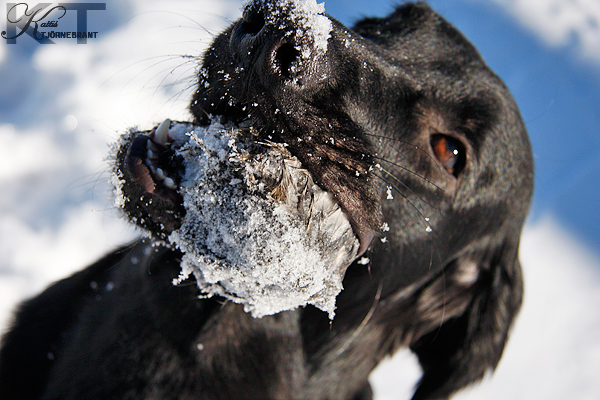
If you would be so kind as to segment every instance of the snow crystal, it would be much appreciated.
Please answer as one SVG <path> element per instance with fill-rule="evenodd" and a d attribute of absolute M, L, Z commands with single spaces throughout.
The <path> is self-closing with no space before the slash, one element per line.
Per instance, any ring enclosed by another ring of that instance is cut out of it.
<path fill-rule="evenodd" d="M 370 259 L 367 257 L 361 257 L 360 259 L 355 262 L 360 265 L 368 265 L 370 263 Z"/>
<path fill-rule="evenodd" d="M 342 289 L 342 281 L 346 268 L 357 256 L 359 243 L 347 218 L 331 194 L 318 187 L 307 170 L 280 143 L 259 143 L 250 135 L 243 135 L 240 129 L 215 123 L 207 127 L 195 127 L 188 124 L 174 123 L 168 133 L 174 140 L 173 148 L 184 160 L 185 172 L 180 190 L 186 212 L 180 228 L 171 233 L 168 240 L 183 252 L 181 277 L 174 283 L 180 282 L 193 274 L 201 290 L 209 296 L 219 295 L 245 306 L 245 310 L 257 318 L 311 304 L 334 316 L 335 298 Z"/>
<path fill-rule="evenodd" d="M 386 191 L 387 195 L 386 199 L 390 200 L 393 199 L 394 199 L 392 192 L 392 188 L 391 186 L 387 186 L 387 190 Z"/>
<path fill-rule="evenodd" d="M 299 32 L 311 35 L 314 47 L 323 52 L 327 52 L 327 43 L 332 27 L 331 21 L 324 15 L 325 12 L 324 3 L 317 4 L 315 0 L 293 0 L 290 2 L 294 4 L 292 18 L 298 25 Z"/>

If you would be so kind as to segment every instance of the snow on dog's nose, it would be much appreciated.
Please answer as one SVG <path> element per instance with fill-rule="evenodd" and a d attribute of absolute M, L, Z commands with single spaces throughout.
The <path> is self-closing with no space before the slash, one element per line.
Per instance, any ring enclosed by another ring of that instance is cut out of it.
<path fill-rule="evenodd" d="M 230 43 L 232 52 L 245 68 L 254 68 L 258 77 L 263 80 L 263 84 L 286 84 L 299 89 L 312 87 L 314 84 L 327 77 L 327 64 L 324 56 L 326 52 L 332 26 L 331 21 L 324 14 L 323 4 L 317 4 L 315 0 L 293 0 L 281 1 L 257 0 L 248 3 L 245 7 L 243 17 L 233 29 Z"/>

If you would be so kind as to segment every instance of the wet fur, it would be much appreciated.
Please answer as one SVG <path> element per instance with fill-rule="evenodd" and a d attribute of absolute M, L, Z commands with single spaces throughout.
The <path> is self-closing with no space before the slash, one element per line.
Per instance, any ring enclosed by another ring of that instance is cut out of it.
<path fill-rule="evenodd" d="M 348 268 L 332 324 L 325 313 L 310 307 L 254 320 L 241 306 L 214 298 L 201 300 L 194 282 L 174 287 L 170 281 L 179 274 L 179 251 L 145 241 L 120 248 L 86 269 L 56 284 L 21 306 L 0 350 L 0 396 L 4 399 L 370 399 L 369 375 L 380 360 L 407 345 L 418 357 L 424 372 L 413 399 L 443 399 L 494 369 L 500 359 L 510 327 L 522 301 L 522 276 L 517 256 L 520 233 L 532 192 L 532 161 L 528 139 L 516 105 L 503 83 L 489 70 L 471 44 L 425 4 L 404 4 L 387 18 L 362 20 L 349 32 L 335 20 L 327 54 L 300 73 L 304 85 L 291 86 L 283 64 L 269 69 L 269 51 L 282 51 L 280 32 L 265 32 L 260 50 L 241 40 L 240 22 L 218 37 L 204 58 L 204 72 L 190 108 L 198 123 L 207 123 L 207 115 L 221 115 L 236 122 L 251 118 L 263 138 L 286 143 L 323 186 L 337 197 L 364 243 L 369 243 L 367 265 L 355 263 Z M 456 176 L 445 170 L 432 153 L 430 141 L 433 134 L 449 135 L 463 144 L 467 163 Z M 327 72 L 324 79 L 315 78 L 314 72 Z M 225 72 L 234 79 L 222 79 Z"/>

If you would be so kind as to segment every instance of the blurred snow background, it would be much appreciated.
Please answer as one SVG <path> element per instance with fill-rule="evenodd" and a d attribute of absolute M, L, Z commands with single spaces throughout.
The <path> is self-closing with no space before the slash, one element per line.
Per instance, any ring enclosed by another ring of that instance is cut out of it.
<path fill-rule="evenodd" d="M 98 37 L 78 46 L 73 39 L 57 39 L 55 45 L 40 45 L 25 35 L 11 45 L 0 39 L 0 306 L 0 332 L 5 329 L 16 303 L 39 292 L 50 282 L 69 275 L 111 249 L 135 237 L 137 233 L 120 219 L 111 204 L 108 166 L 104 160 L 110 143 L 129 126 L 148 128 L 167 118 L 186 119 L 198 56 L 214 36 L 240 15 L 241 1 L 224 0 L 166 1 L 157 0 L 106 1 L 106 11 L 88 11 L 88 31 L 98 31 Z M 531 135 L 537 164 L 534 206 L 522 240 L 521 256 L 526 282 L 525 304 L 496 373 L 456 397 L 460 399 L 600 399 L 600 256 L 600 76 L 600 3 L 596 0 L 458 0 L 432 0 L 431 5 L 467 35 L 513 91 Z M 420 372 L 414 358 L 406 351 L 383 363 L 371 377 L 378 400 L 408 398 Z M 393 7 L 390 1 L 328 0 L 326 10 L 347 25 L 364 15 L 386 15 Z M 75 12 L 68 12 L 55 31 L 76 26 Z M 0 29 L 5 30 L 6 1 L 0 1 Z"/>

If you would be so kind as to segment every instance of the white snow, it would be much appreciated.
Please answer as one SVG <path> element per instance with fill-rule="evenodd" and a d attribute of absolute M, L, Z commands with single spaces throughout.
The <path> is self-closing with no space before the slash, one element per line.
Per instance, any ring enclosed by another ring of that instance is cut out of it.
<path fill-rule="evenodd" d="M 327 44 L 332 28 L 331 22 L 325 15 L 325 3 L 316 3 L 316 0 L 280 0 L 277 8 L 286 10 L 289 16 L 286 18 L 293 21 L 293 25 L 297 28 L 295 35 L 298 44 L 311 43 L 318 52 L 323 53 L 327 52 Z M 262 6 L 269 10 L 265 23 L 270 24 L 274 24 L 279 23 L 280 14 L 278 10 L 274 10 L 270 1 L 266 0 L 261 0 Z M 306 59 L 311 56 L 310 51 L 307 51 L 307 47 L 302 48 L 298 47 L 298 50 L 303 51 L 302 56 Z M 251 3 L 256 3 L 252 0 L 248 0 L 244 2 L 244 8 Z M 287 27 L 281 26 L 285 29 Z"/>
<path fill-rule="evenodd" d="M 7 52 L 6 49 L 7 43 L 6 45 L 4 41 L 1 41 L 0 44 L 0 64 L 3 62 Z M 2 4 L 1 2 L 0 4 Z"/>
<path fill-rule="evenodd" d="M 296 0 L 292 2 L 294 6 L 293 11 L 292 18 L 298 26 L 298 31 L 300 34 L 308 32 L 312 38 L 314 46 L 320 51 L 324 53 L 327 51 L 327 42 L 329 38 L 332 27 L 331 21 L 324 15 L 325 11 L 324 3 L 318 3 L 314 0 Z"/>
<path fill-rule="evenodd" d="M 185 59 L 168 57 L 184 54 L 197 55 L 216 33 L 239 15 L 240 2 L 223 0 L 171 1 L 136 0 L 128 2 L 107 0 L 107 7 L 131 6 L 134 12 L 122 19 L 116 30 L 99 34 L 99 40 L 83 45 L 60 43 L 56 45 L 33 47 L 38 61 L 34 68 L 25 61 L 12 65 L 15 48 L 0 42 L 0 81 L 6 85 L 0 99 L 16 106 L 10 121 L 0 121 L 0 315 L 0 331 L 5 330 L 11 311 L 19 301 L 38 292 L 51 282 L 80 269 L 106 252 L 134 237 L 136 233 L 112 211 L 106 163 L 107 143 L 115 140 L 117 132 L 134 125 L 150 127 L 168 117 L 183 119 L 190 94 L 185 91 L 195 70 Z M 594 400 L 600 398 L 600 314 L 597 310 L 600 299 L 600 260 L 549 217 L 526 227 L 521 249 L 526 285 L 525 303 L 503 357 L 495 374 L 480 384 L 459 395 L 458 399 L 495 399 Z M 381 364 L 372 377 L 377 400 L 408 399 L 419 372 L 413 356 L 405 352 Z M 63 128 L 62 123 L 68 114 L 77 118 L 77 126 L 72 132 Z M 57 57 L 65 60 L 58 69 L 45 66 L 45 61 L 58 63 Z M 23 92 L 10 92 L 12 82 Z M 5 9 L 5 2 L 0 2 L 0 11 Z M 182 68 L 169 73 L 181 63 Z"/>

